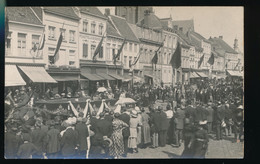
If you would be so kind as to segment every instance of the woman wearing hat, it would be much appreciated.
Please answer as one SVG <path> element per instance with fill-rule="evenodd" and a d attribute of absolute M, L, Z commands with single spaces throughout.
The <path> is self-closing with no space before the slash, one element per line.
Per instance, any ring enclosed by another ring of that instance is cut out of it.
<path fill-rule="evenodd" d="M 128 142 L 128 146 L 132 151 L 130 152 L 134 152 L 136 153 L 138 152 L 137 147 L 137 127 L 142 125 L 142 123 L 141 123 L 139 118 L 138 120 L 138 114 L 136 110 L 132 110 L 131 114 L 130 123 L 129 122 L 130 126 L 130 134 Z"/>
<path fill-rule="evenodd" d="M 124 145 L 122 131 L 125 127 L 128 127 L 128 124 L 127 124 L 123 121 L 119 119 L 120 114 L 119 113 L 115 113 L 114 116 L 115 117 L 112 122 L 113 131 L 111 137 L 113 143 L 110 148 L 109 151 L 109 155 L 115 158 L 121 158 L 124 153 Z"/>

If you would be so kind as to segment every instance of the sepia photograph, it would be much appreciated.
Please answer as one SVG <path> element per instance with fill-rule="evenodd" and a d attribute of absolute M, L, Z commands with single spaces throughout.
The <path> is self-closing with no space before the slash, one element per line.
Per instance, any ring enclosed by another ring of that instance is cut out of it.
<path fill-rule="evenodd" d="M 4 159 L 224 159 L 244 159 L 244 6 L 100 6 L 7 6 L 5 10 L 4 103 Z"/>

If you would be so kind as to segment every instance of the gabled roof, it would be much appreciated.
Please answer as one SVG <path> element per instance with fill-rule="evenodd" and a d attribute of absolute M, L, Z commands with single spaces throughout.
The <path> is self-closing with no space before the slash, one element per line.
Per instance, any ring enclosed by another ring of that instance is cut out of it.
<path fill-rule="evenodd" d="M 113 25 L 117 26 L 115 27 L 121 35 L 122 36 L 127 40 L 137 42 L 139 42 L 138 38 L 135 35 L 125 19 L 121 17 L 110 15 L 110 17 L 112 21 Z"/>
<path fill-rule="evenodd" d="M 63 16 L 73 19 L 78 19 L 76 20 L 80 19 L 76 14 L 73 9 L 72 7 L 43 7 L 44 11 L 47 12 L 48 12 L 62 16 Z"/>
<path fill-rule="evenodd" d="M 183 28 L 183 32 L 186 33 L 190 28 L 193 32 L 194 30 L 194 23 L 193 19 L 189 20 L 178 20 L 172 21 L 173 26 L 177 25 L 179 29 L 179 27 L 182 27 Z"/>
<path fill-rule="evenodd" d="M 201 41 L 201 40 L 205 42 L 210 43 L 210 41 L 209 41 L 204 37 L 200 34 L 194 31 L 190 31 L 187 33 L 191 35 L 189 36 L 196 38 L 196 39 Z"/>
<path fill-rule="evenodd" d="M 218 45 L 217 47 L 222 49 L 226 52 L 229 53 L 238 54 L 235 50 L 228 45 L 224 40 L 220 38 L 214 37 L 215 38 L 210 38 L 209 40 L 214 43 Z"/>
<path fill-rule="evenodd" d="M 150 28 L 155 29 L 162 29 L 162 27 L 163 27 L 161 22 L 159 18 L 155 15 L 153 13 L 149 13 L 151 14 L 147 16 L 148 21 L 147 21 L 148 23 L 145 22 L 145 18 L 142 19 L 138 22 L 137 23 L 138 26 Z"/>
<path fill-rule="evenodd" d="M 80 11 L 80 12 L 88 14 L 91 14 L 102 18 L 106 19 L 108 18 L 104 15 L 102 13 L 97 7 L 89 7 L 85 6 L 87 7 L 78 7 Z"/>
<path fill-rule="evenodd" d="M 122 38 L 122 37 L 113 26 L 112 26 L 110 21 L 107 21 L 106 26 L 107 24 L 106 28 L 107 27 L 106 29 L 107 35 L 114 36 Z"/>
<path fill-rule="evenodd" d="M 203 47 L 202 49 L 199 43 L 198 45 L 198 42 L 193 42 L 195 41 L 181 31 L 180 30 L 176 30 L 177 35 L 185 41 L 187 45 L 189 45 L 194 46 L 196 51 L 198 51 L 202 52 L 203 51 Z"/>
<path fill-rule="evenodd" d="M 42 25 L 42 24 L 31 9 L 30 7 L 6 7 L 6 13 L 8 17 L 9 21 L 14 21 L 18 22 L 31 24 L 38 25 Z"/>

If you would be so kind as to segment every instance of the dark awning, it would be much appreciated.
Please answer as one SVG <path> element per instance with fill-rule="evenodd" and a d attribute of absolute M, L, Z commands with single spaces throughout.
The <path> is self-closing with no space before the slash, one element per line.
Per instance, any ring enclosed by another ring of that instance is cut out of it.
<path fill-rule="evenodd" d="M 98 74 L 94 74 L 83 72 L 81 72 L 81 75 L 86 78 L 90 80 L 91 81 L 95 81 L 106 80 L 104 78 L 97 75 Z"/>
<path fill-rule="evenodd" d="M 119 75 L 110 73 L 109 75 L 114 78 L 118 80 L 123 80 L 124 78 Z"/>
<path fill-rule="evenodd" d="M 116 80 L 116 79 L 112 77 L 105 73 L 97 73 L 97 75 L 102 77 L 106 80 Z"/>
<path fill-rule="evenodd" d="M 65 75 L 60 74 L 62 75 L 50 75 L 57 81 L 77 81 L 78 79 L 78 75 L 69 75 L 63 74 Z"/>
<path fill-rule="evenodd" d="M 199 78 L 201 76 L 198 76 L 195 72 L 191 72 L 190 74 L 190 78 Z"/>
<path fill-rule="evenodd" d="M 199 76 L 205 78 L 203 77 L 208 77 L 205 73 L 201 72 L 196 72 Z"/>
<path fill-rule="evenodd" d="M 19 86 L 26 85 L 26 83 L 21 76 L 16 66 L 17 65 L 5 65 L 5 85 L 6 87 L 11 86 Z"/>
<path fill-rule="evenodd" d="M 46 71 L 43 67 L 29 66 L 18 66 L 31 80 L 32 82 L 39 83 L 57 83 Z"/>
<path fill-rule="evenodd" d="M 147 77 L 153 78 L 153 76 L 149 74 L 144 74 L 144 76 L 149 76 Z"/>

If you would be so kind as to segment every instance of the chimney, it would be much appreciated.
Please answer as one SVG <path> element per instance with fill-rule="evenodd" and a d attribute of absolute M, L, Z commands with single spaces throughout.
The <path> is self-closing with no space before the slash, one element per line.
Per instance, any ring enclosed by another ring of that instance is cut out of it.
<path fill-rule="evenodd" d="M 151 11 L 149 10 L 145 10 L 144 13 L 144 24 L 148 26 L 149 26 L 150 21 L 149 23 L 149 17 L 151 13 Z"/>
<path fill-rule="evenodd" d="M 219 36 L 219 38 L 223 40 L 223 36 Z"/>
<path fill-rule="evenodd" d="M 105 16 L 109 16 L 110 14 L 110 10 L 111 9 L 107 8 L 105 10 Z"/>

